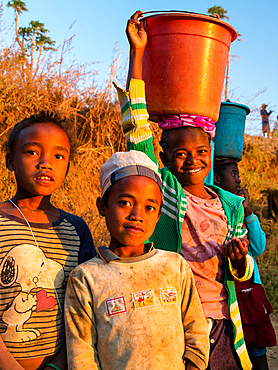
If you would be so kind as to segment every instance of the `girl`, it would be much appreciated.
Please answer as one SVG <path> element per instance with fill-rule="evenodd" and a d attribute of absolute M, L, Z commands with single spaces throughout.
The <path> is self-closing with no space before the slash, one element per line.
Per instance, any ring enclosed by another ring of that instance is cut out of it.
<path fill-rule="evenodd" d="M 26 369 L 30 370 L 41 369 L 67 369 L 63 317 L 63 305 L 66 285 L 70 271 L 78 264 L 93 257 L 95 253 L 91 234 L 84 220 L 57 208 L 50 203 L 51 193 L 60 186 L 68 172 L 70 160 L 74 151 L 74 141 L 67 128 L 68 122 L 53 113 L 42 112 L 17 123 L 13 128 L 9 137 L 6 159 L 7 168 L 15 173 L 17 189 L 14 197 L 0 204 L 0 315 L 2 319 L 0 323 L 0 369 Z"/>
<path fill-rule="evenodd" d="M 276 340 L 275 332 L 271 323 L 269 315 L 273 310 L 272 306 L 268 300 L 264 289 L 261 282 L 258 266 L 254 258 L 254 272 L 252 279 L 242 283 L 235 283 L 238 301 L 242 316 L 243 329 L 249 355 L 253 366 L 253 370 L 268 370 L 268 366 L 266 354 L 266 347 L 275 346 Z M 241 182 L 237 162 L 229 158 L 222 158 L 214 161 L 214 183 L 223 189 L 232 193 L 243 197 L 244 217 L 244 223 L 248 231 L 249 248 L 250 254 L 254 257 L 261 255 L 265 251 L 266 241 L 265 233 L 262 230 L 257 216 L 253 213 L 250 207 L 248 190 L 240 186 Z"/>
<path fill-rule="evenodd" d="M 180 115 L 160 118 L 160 126 L 164 128 L 161 138 L 161 159 L 165 167 L 161 169 L 164 191 L 162 215 L 150 240 L 161 249 L 175 251 L 182 254 L 192 268 L 196 284 L 210 332 L 210 341 L 211 345 L 209 369 L 252 369 L 244 341 L 239 311 L 235 293 L 234 278 L 241 281 L 251 278 L 253 270 L 253 260 L 248 254 L 248 243 L 244 236 L 247 230 L 242 230 L 243 210 L 241 199 L 212 185 L 207 187 L 204 182 L 211 168 L 211 157 L 210 140 L 213 136 L 215 128 L 209 119 L 195 116 Z M 145 100 L 144 84 L 141 73 L 141 62 L 147 41 L 147 35 L 142 23 L 137 20 L 144 13 L 137 11 L 128 22 L 126 31 L 130 46 L 130 62 L 127 86 L 128 93 L 117 87 L 123 118 L 122 126 L 128 140 L 127 148 L 145 152 L 156 163 L 152 142 L 152 134 L 149 126 Z"/>

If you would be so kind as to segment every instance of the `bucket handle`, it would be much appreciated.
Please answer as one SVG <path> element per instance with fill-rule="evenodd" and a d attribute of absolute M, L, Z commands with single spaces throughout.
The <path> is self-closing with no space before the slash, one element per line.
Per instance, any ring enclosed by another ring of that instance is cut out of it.
<path fill-rule="evenodd" d="M 147 14 L 151 14 L 166 13 L 175 13 L 190 14 L 205 15 L 202 13 L 192 12 L 188 11 L 174 10 L 162 10 L 160 11 L 151 11 L 143 12 L 143 16 L 142 20 L 144 20 L 144 16 Z M 207 16 L 211 16 L 210 17 L 219 19 L 219 15 L 217 14 L 207 14 Z"/>

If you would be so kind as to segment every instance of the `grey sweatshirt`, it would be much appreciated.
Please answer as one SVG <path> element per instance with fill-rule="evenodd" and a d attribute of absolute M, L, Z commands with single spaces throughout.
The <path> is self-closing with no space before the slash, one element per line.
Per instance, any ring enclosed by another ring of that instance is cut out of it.
<path fill-rule="evenodd" d="M 176 253 L 153 249 L 152 251 L 139 257 L 118 259 L 105 263 L 97 257 L 76 267 L 72 272 L 68 281 L 65 305 L 65 313 L 67 344 L 68 362 L 69 369 L 98 369 L 107 370 L 138 369 L 185 370 L 184 357 L 190 360 L 201 370 L 207 367 L 209 351 L 209 342 L 206 323 L 190 267 L 182 257 Z"/>

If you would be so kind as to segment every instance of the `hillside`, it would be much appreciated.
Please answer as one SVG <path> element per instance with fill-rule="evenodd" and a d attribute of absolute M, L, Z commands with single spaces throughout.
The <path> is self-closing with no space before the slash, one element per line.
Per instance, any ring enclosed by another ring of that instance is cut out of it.
<path fill-rule="evenodd" d="M 260 220 L 262 227 L 266 234 L 267 238 L 267 246 L 265 252 L 257 259 L 265 288 L 268 296 L 275 310 L 278 310 L 277 290 L 278 288 L 278 244 L 278 223 L 268 218 L 267 192 L 271 189 L 278 189 L 278 138 L 264 139 L 264 138 L 245 135 L 243 160 L 239 163 L 242 185 L 248 188 L 250 193 L 252 209 L 256 213 Z"/>
<path fill-rule="evenodd" d="M 52 201 L 58 207 L 78 215 L 85 219 L 91 230 L 96 245 L 101 245 L 109 243 L 108 235 L 105 224 L 104 219 L 99 217 L 95 204 L 99 193 L 98 176 L 100 167 L 114 151 L 124 150 L 125 140 L 120 131 L 120 116 L 118 106 L 107 106 L 105 102 L 98 105 L 94 112 L 94 122 L 100 122 L 100 112 L 108 121 L 110 117 L 110 125 L 105 127 L 101 130 L 100 124 L 94 127 L 94 139 L 84 145 L 80 144 L 79 151 L 71 165 L 69 173 L 61 187 L 53 194 Z M 264 287 L 276 313 L 272 314 L 272 322 L 278 335 L 278 301 L 277 297 L 278 285 L 278 223 L 267 218 L 267 199 L 266 194 L 268 189 L 278 189 L 278 178 L 277 174 L 278 162 L 278 139 L 264 139 L 259 137 L 245 136 L 243 160 L 239 164 L 241 175 L 242 185 L 248 188 L 250 193 L 252 209 L 258 216 L 267 237 L 267 246 L 265 252 L 257 259 Z M 15 182 L 12 174 L 6 170 L 5 165 L 4 152 L 0 158 L 0 175 L 2 179 L 0 195 L 0 201 L 4 201 L 13 195 L 15 191 Z M 268 353 L 269 369 L 275 369 L 278 362 L 278 350 L 277 346 L 269 349 Z M 157 154 L 159 149 L 159 130 L 153 127 L 155 133 L 154 143 Z M 82 131 L 82 127 L 77 128 Z"/>

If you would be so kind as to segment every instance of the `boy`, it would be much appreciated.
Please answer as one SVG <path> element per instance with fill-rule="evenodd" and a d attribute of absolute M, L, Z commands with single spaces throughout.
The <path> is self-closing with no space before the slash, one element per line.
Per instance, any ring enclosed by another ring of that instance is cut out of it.
<path fill-rule="evenodd" d="M 104 216 L 111 238 L 109 249 L 105 247 L 96 248 L 98 256 L 74 269 L 70 276 L 66 293 L 65 312 L 68 361 L 69 369 L 100 369 L 105 370 L 134 369 L 206 369 L 209 349 L 207 327 L 190 268 L 180 255 L 154 249 L 152 245 L 143 243 L 152 235 L 161 211 L 162 201 L 162 181 L 156 165 L 143 153 L 132 151 L 124 153 L 116 153 L 101 167 L 100 182 L 102 197 L 96 200 L 100 215 Z"/>
<path fill-rule="evenodd" d="M 0 326 L 0 369 L 27 370 L 46 369 L 67 370 L 63 313 L 63 305 L 67 280 L 70 272 L 76 265 L 93 257 L 95 253 L 91 234 L 84 220 L 57 208 L 50 201 L 51 195 L 62 183 L 69 169 L 69 163 L 74 151 L 74 141 L 70 131 L 71 124 L 55 113 L 43 111 L 16 124 L 10 133 L 6 157 L 7 168 L 15 173 L 17 189 L 15 195 L 10 199 L 0 204 Z"/>

